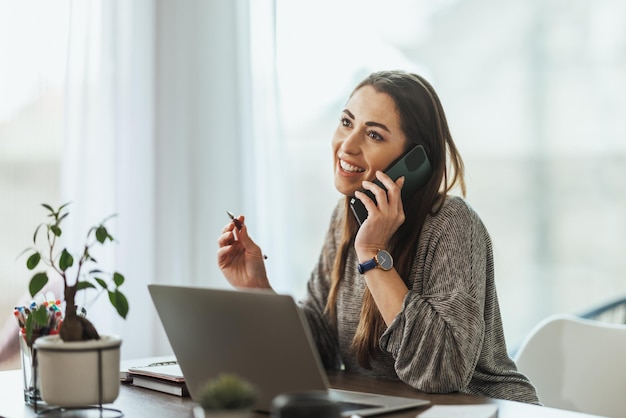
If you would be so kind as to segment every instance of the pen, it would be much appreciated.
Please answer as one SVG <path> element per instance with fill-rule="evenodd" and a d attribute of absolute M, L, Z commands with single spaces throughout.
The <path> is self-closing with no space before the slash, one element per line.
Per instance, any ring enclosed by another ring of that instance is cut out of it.
<path fill-rule="evenodd" d="M 229 211 L 227 211 L 227 214 L 230 218 L 238 230 L 241 230 L 242 226 L 242 223 L 236 218 L 235 217 L 233 213 Z"/>
<path fill-rule="evenodd" d="M 237 230 L 241 230 L 242 226 L 242 223 L 236 218 L 232 212 L 228 211 L 226 211 L 227 214 L 230 218 L 234 224 L 237 229 Z M 266 259 L 268 258 L 267 255 L 263 254 L 263 258 Z"/>
<path fill-rule="evenodd" d="M 14 315 L 16 318 L 18 322 L 19 327 L 22 328 L 24 327 L 25 323 L 24 319 L 19 310 L 16 308 L 14 311 Z"/>

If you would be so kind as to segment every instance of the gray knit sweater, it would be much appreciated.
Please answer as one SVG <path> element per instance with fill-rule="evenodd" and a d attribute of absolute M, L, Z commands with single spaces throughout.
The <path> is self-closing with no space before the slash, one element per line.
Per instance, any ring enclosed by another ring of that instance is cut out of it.
<path fill-rule="evenodd" d="M 408 282 L 409 292 L 404 301 L 403 309 L 380 338 L 381 353 L 371 360 L 371 369 L 361 368 L 351 350 L 351 344 L 359 319 L 365 282 L 363 276 L 357 272 L 358 261 L 354 249 L 349 252 L 345 272 L 337 300 L 337 327 L 323 314 L 330 286 L 330 274 L 341 237 L 344 212 L 342 202 L 334 209 L 330 226 L 319 261 L 309 280 L 307 294 L 300 304 L 305 312 L 325 367 L 330 369 L 343 367 L 353 373 L 382 378 L 399 379 L 422 391 L 433 393 L 461 392 L 524 402 L 539 403 L 534 387 L 527 378 L 519 372 L 507 353 L 494 280 L 493 256 L 490 237 L 481 220 L 471 207 L 460 197 L 449 197 L 439 213 L 426 218 L 416 251 Z"/>

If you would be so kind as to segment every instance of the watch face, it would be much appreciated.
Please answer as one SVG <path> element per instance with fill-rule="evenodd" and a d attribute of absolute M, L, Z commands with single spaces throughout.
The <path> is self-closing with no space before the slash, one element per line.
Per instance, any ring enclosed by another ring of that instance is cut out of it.
<path fill-rule="evenodd" d="M 384 270 L 390 270 L 393 266 L 393 259 L 391 255 L 386 251 L 384 250 L 380 250 L 377 254 L 376 258 L 379 266 Z"/>

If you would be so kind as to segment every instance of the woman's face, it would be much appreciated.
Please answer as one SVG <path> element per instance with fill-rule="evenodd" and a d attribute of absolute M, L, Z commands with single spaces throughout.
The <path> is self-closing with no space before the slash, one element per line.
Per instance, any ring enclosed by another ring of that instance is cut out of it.
<path fill-rule="evenodd" d="M 401 129 L 400 121 L 395 104 L 391 97 L 385 93 L 380 93 L 370 86 L 364 86 L 355 92 L 351 97 L 341 115 L 340 122 L 333 136 L 332 145 L 334 156 L 334 176 L 336 190 L 345 195 L 352 196 L 356 190 L 361 189 L 363 180 L 373 180 L 377 170 L 384 170 L 404 152 L 408 141 Z"/>

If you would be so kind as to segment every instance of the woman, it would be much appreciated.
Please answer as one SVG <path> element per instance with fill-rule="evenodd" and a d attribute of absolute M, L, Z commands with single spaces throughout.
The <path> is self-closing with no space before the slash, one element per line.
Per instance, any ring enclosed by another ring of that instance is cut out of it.
<path fill-rule="evenodd" d="M 494 268 L 490 237 L 479 217 L 462 198 L 448 195 L 457 185 L 465 196 L 464 165 L 450 134 L 444 112 L 434 89 L 420 76 L 399 71 L 372 73 L 356 87 L 343 111 L 332 141 L 335 188 L 345 196 L 334 211 L 321 255 L 308 283 L 307 297 L 300 302 L 309 322 L 325 368 L 344 368 L 351 372 L 379 378 L 399 379 L 422 391 L 436 393 L 461 392 L 538 404 L 535 389 L 526 377 L 519 372 L 507 353 L 494 281 Z M 238 288 L 271 288 L 265 269 L 261 250 L 248 236 L 244 216 L 226 226 L 218 241 L 218 265 L 231 284 Z M 426 185 L 403 201 L 400 196 L 405 177 L 393 181 L 382 171 L 415 145 L 423 145 L 432 167 L 432 174 Z M 364 204 L 369 215 L 360 227 L 351 212 L 349 203 L 352 195 Z M 393 257 L 393 266 L 379 266 L 375 260 L 381 249 L 384 257 Z M 363 188 L 374 194 L 376 203 L 364 192 Z M 377 178 L 388 191 L 375 184 Z"/>

